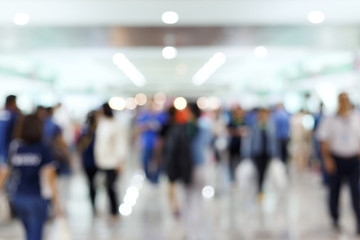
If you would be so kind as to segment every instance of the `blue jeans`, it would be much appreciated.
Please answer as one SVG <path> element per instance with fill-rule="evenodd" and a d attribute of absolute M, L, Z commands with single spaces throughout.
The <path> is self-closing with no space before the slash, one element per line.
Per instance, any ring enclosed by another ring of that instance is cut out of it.
<path fill-rule="evenodd" d="M 154 152 L 152 148 L 144 148 L 143 150 L 143 154 L 142 158 L 144 170 L 147 178 L 151 183 L 156 184 L 158 183 L 160 172 L 160 166 L 157 165 L 153 160 L 153 152 Z"/>
<path fill-rule="evenodd" d="M 19 218 L 25 227 L 26 237 L 27 240 L 43 240 L 43 228 L 47 218 L 48 201 L 44 199 L 39 196 L 15 196 L 12 200 L 13 205 L 16 213 Z"/>

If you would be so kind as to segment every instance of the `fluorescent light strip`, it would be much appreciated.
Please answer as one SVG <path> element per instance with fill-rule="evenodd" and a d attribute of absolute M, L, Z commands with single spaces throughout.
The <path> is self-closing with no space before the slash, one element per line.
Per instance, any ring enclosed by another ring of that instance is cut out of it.
<path fill-rule="evenodd" d="M 138 69 L 126 58 L 124 54 L 120 53 L 118 53 L 114 55 L 113 60 L 114 64 L 118 66 L 123 72 L 136 86 L 141 87 L 145 85 L 146 81 L 145 77 L 144 77 Z"/>
<path fill-rule="evenodd" d="M 226 60 L 226 55 L 220 52 L 215 54 L 214 55 L 214 56 L 210 58 L 208 62 L 193 76 L 192 80 L 194 84 L 199 86 L 203 84 L 220 66 L 224 64 Z"/>

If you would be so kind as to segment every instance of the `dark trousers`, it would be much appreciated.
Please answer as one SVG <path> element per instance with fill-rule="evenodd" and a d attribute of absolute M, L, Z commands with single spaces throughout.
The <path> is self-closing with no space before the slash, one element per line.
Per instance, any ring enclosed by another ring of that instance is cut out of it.
<path fill-rule="evenodd" d="M 288 147 L 289 139 L 278 139 L 278 145 L 280 149 L 281 159 L 285 165 L 286 163 L 287 165 L 288 155 Z"/>
<path fill-rule="evenodd" d="M 241 158 L 240 157 L 240 153 L 230 153 L 229 160 L 229 173 L 230 181 L 233 182 L 236 180 L 235 177 L 235 171 L 240 162 Z"/>
<path fill-rule="evenodd" d="M 86 176 L 88 180 L 89 192 L 91 202 L 93 211 L 95 213 L 96 210 L 95 205 L 96 190 L 95 183 L 95 177 L 98 170 L 97 168 L 87 168 L 89 169 L 85 169 Z"/>
<path fill-rule="evenodd" d="M 269 163 L 270 162 L 270 158 L 268 156 L 264 155 L 262 156 L 258 156 L 254 157 L 254 162 L 258 172 L 258 192 L 261 193 L 263 192 L 263 184 L 265 176 L 266 171 Z"/>
<path fill-rule="evenodd" d="M 339 206 L 339 194 L 341 189 L 342 181 L 347 180 L 350 186 L 351 193 L 352 203 L 358 226 L 360 225 L 360 218 L 359 187 L 359 157 L 344 158 L 333 156 L 336 166 L 336 173 L 329 176 L 329 187 L 330 191 L 329 198 L 330 213 L 332 217 L 334 222 L 337 222 L 339 217 L 338 204 Z"/>
<path fill-rule="evenodd" d="M 143 150 L 143 154 L 142 158 L 145 174 L 147 178 L 151 183 L 156 184 L 158 183 L 161 169 L 160 168 L 157 163 L 155 163 L 153 158 L 154 152 L 155 151 L 151 148 L 146 148 L 144 149 Z"/>
<path fill-rule="evenodd" d="M 107 193 L 109 198 L 110 204 L 110 211 L 112 215 L 117 215 L 118 213 L 118 200 L 117 193 L 115 189 L 115 183 L 117 178 L 117 174 L 115 170 L 105 170 L 106 178 L 106 185 Z"/>
<path fill-rule="evenodd" d="M 21 221 L 25 229 L 26 235 L 26 240 L 39 240 L 43 239 L 43 230 L 47 217 L 48 202 L 44 199 L 39 196 L 15 196 L 12 201 L 12 203 L 17 215 Z"/>
<path fill-rule="evenodd" d="M 118 198 L 115 184 L 117 179 L 117 174 L 115 170 L 101 170 L 101 171 L 105 173 L 106 181 L 106 189 L 110 204 L 110 212 L 113 216 L 118 214 Z M 89 190 L 90 198 L 93 209 L 94 212 L 95 210 L 95 198 L 96 194 L 95 179 L 96 173 L 100 170 L 96 169 L 87 169 L 85 170 L 88 180 L 89 186 Z"/>

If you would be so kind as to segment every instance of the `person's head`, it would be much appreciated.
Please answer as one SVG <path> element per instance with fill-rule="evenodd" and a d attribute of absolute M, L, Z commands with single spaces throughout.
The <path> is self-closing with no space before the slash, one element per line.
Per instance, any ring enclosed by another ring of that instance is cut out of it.
<path fill-rule="evenodd" d="M 95 124 L 96 122 L 96 111 L 90 111 L 87 115 L 86 124 L 89 126 L 91 126 Z"/>
<path fill-rule="evenodd" d="M 349 98 L 347 93 L 343 92 L 339 94 L 338 99 L 338 105 L 339 111 L 346 111 L 350 109 L 351 105 Z"/>
<path fill-rule="evenodd" d="M 232 111 L 232 117 L 235 119 L 242 119 L 245 115 L 245 113 L 243 109 L 239 106 L 235 107 Z"/>
<path fill-rule="evenodd" d="M 54 108 L 52 107 L 47 107 L 46 110 L 48 118 L 49 117 L 53 116 L 54 110 Z"/>
<path fill-rule="evenodd" d="M 16 101 L 16 96 L 14 95 L 10 95 L 6 97 L 5 106 L 6 108 L 15 109 L 17 108 Z"/>
<path fill-rule="evenodd" d="M 112 118 L 114 116 L 113 111 L 109 104 L 110 103 L 104 103 L 102 106 L 103 115 L 106 117 Z"/>
<path fill-rule="evenodd" d="M 188 107 L 189 107 L 191 114 L 192 118 L 196 120 L 197 119 L 201 116 L 201 111 L 197 104 L 195 103 L 189 103 Z"/>
<path fill-rule="evenodd" d="M 36 109 L 35 114 L 42 120 L 44 120 L 47 116 L 47 110 L 46 108 L 42 106 L 38 106 Z"/>
<path fill-rule="evenodd" d="M 261 122 L 266 122 L 268 120 L 270 113 L 270 111 L 266 108 L 260 108 L 258 111 L 258 121 Z"/>
<path fill-rule="evenodd" d="M 20 137 L 24 142 L 29 143 L 34 143 L 41 142 L 42 138 L 43 127 L 43 123 L 39 117 L 35 114 L 31 114 L 24 117 L 23 121 L 21 126 Z"/>

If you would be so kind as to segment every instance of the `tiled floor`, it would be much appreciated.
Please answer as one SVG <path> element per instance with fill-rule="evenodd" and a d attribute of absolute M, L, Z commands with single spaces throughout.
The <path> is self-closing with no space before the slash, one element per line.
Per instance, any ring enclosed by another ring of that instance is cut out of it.
<path fill-rule="evenodd" d="M 266 193 L 261 203 L 254 199 L 252 192 L 252 184 L 245 179 L 237 186 L 230 187 L 224 183 L 225 169 L 220 166 L 217 171 L 210 163 L 208 170 L 208 184 L 214 186 L 216 190 L 214 198 L 202 200 L 204 209 L 199 227 L 200 237 L 195 239 L 224 240 L 250 239 L 279 240 L 339 240 L 356 239 L 354 221 L 351 209 L 348 189 L 344 188 L 342 195 L 341 233 L 332 232 L 325 204 L 326 194 L 325 189 L 321 186 L 318 174 L 314 172 L 291 173 L 291 177 L 287 182 L 287 186 L 282 187 L 277 184 L 274 178 L 269 177 L 265 187 Z M 97 198 L 97 202 L 99 213 L 97 217 L 92 217 L 86 187 L 86 180 L 80 171 L 74 174 L 69 180 L 69 188 L 66 204 L 67 220 L 73 240 L 111 240 L 115 239 L 136 240 L 161 240 L 194 239 L 187 229 L 189 229 L 182 219 L 175 219 L 170 212 L 167 197 L 167 182 L 165 176 L 158 186 L 153 186 L 143 180 L 141 173 L 129 169 L 119 181 L 122 199 L 128 192 L 133 205 L 131 214 L 123 209 L 123 213 L 131 215 L 121 217 L 115 222 L 108 218 L 106 212 L 107 199 L 99 177 L 99 192 Z M 16 221 L 0 224 L 0 240 L 14 240 L 23 239 L 22 226 Z M 53 240 L 49 235 L 54 228 L 50 221 L 46 229 L 47 235 L 46 239 Z M 184 195 L 181 186 L 178 187 L 180 197 Z M 129 185 L 133 187 L 127 192 Z"/>

